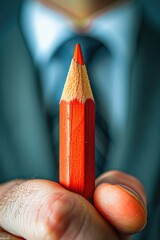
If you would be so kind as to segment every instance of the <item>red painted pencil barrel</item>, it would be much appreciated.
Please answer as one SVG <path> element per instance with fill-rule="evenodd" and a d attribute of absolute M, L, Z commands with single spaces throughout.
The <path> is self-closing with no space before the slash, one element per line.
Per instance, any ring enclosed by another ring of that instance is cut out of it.
<path fill-rule="evenodd" d="M 95 105 L 93 99 L 88 99 L 83 103 L 82 103 L 75 99 L 75 100 L 68 102 L 61 100 L 60 105 L 60 184 L 69 190 L 79 194 L 83 196 L 88 199 L 92 198 L 95 185 Z"/>

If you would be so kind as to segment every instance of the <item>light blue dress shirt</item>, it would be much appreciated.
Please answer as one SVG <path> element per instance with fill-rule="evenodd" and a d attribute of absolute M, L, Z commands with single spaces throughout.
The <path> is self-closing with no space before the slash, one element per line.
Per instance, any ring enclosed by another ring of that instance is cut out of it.
<path fill-rule="evenodd" d="M 85 31 L 87 35 L 95 38 L 101 41 L 111 52 L 112 57 L 111 61 L 101 62 L 97 60 L 93 69 L 93 74 L 95 77 L 94 83 L 96 86 L 97 93 L 104 99 L 104 119 L 108 122 L 110 134 L 114 139 L 118 138 L 125 129 L 127 123 L 128 115 L 129 84 L 130 68 L 134 57 L 135 45 L 139 28 L 140 15 L 139 12 L 139 7 L 132 2 L 128 2 L 111 10 L 105 10 L 93 16 L 89 21 Z M 34 60 L 37 65 L 42 69 L 49 60 L 51 56 L 61 44 L 72 37 L 78 30 L 74 25 L 73 21 L 66 16 L 59 13 L 44 6 L 40 3 L 35 1 L 29 0 L 24 5 L 21 19 L 24 33 Z M 48 100 L 47 95 L 51 99 L 56 93 L 56 88 L 58 81 L 54 79 L 54 75 L 51 79 L 45 80 L 45 84 L 43 84 L 44 95 L 46 96 L 46 103 Z M 54 72 L 55 76 L 59 70 L 58 63 L 55 63 Z"/>

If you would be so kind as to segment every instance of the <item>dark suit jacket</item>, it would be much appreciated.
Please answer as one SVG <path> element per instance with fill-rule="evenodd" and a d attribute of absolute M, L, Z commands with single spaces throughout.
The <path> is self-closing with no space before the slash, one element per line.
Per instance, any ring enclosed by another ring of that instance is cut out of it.
<path fill-rule="evenodd" d="M 0 181 L 2 182 L 16 178 L 40 178 L 57 179 L 57 168 L 52 150 L 46 118 L 39 88 L 38 72 L 33 64 L 31 56 L 25 43 L 18 19 L 18 14 L 13 16 L 8 15 L 8 19 L 1 24 L 0 39 Z M 132 238 L 138 240 L 160 240 L 160 193 L 159 189 L 160 179 L 160 35 L 148 19 L 142 14 L 141 26 L 137 43 L 137 53 L 130 73 L 129 114 L 128 125 L 126 131 L 122 134 L 121 139 L 114 149 L 114 151 L 106 164 L 104 171 L 111 169 L 119 169 L 132 174 L 139 178 L 145 186 L 148 200 L 148 223 L 143 232 Z M 12 21 L 8 21 L 12 16 Z"/>

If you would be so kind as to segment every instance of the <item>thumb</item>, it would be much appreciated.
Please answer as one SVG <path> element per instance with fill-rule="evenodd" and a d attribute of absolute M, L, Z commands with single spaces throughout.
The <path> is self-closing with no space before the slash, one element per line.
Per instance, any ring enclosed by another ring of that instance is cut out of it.
<path fill-rule="evenodd" d="M 132 234 L 137 232 L 141 230 L 145 226 L 146 222 L 147 215 L 146 210 L 146 201 L 144 189 L 142 185 L 139 180 L 132 176 L 119 171 L 109 171 L 101 176 L 97 181 L 97 186 L 95 190 L 94 197 L 94 203 L 96 207 L 99 211 L 116 229 L 119 233 L 124 234 Z"/>

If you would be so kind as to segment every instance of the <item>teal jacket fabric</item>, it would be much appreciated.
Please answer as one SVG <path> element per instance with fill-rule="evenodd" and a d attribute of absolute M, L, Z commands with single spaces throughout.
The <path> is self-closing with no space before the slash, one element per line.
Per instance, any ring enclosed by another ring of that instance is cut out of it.
<path fill-rule="evenodd" d="M 58 181 L 58 167 L 53 153 L 51 140 L 44 107 L 41 96 L 39 76 L 38 71 L 34 65 L 26 44 L 20 27 L 18 11 L 20 5 L 17 5 L 17 15 L 9 15 L 7 21 L 6 19 L 0 23 L 0 121 L 0 182 L 4 182 L 16 178 L 43 178 Z M 133 237 L 134 240 L 160 240 L 160 193 L 159 189 L 160 181 L 160 32 L 149 19 L 142 13 L 141 27 L 137 41 L 137 49 L 135 59 L 130 72 L 129 113 L 129 117 L 126 131 L 122 134 L 120 143 L 116 147 L 114 152 L 106 164 L 104 171 L 112 169 L 118 169 L 132 174 L 141 180 L 145 187 L 148 200 L 148 223 L 145 229 L 140 233 Z M 15 19 L 9 22 L 10 18 Z"/>

